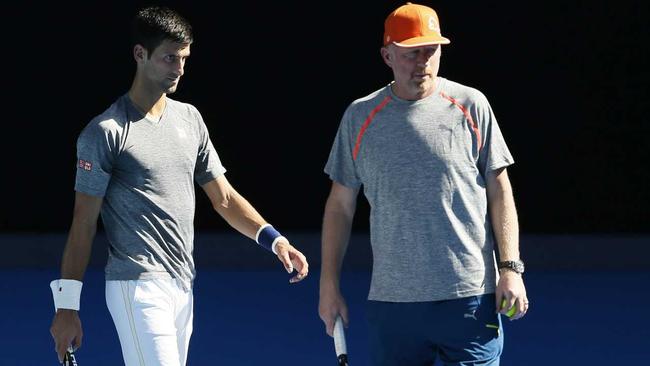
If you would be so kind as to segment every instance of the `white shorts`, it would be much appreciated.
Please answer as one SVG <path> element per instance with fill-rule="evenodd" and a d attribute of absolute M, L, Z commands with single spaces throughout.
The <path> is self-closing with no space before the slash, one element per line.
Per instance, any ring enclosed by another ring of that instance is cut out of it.
<path fill-rule="evenodd" d="M 126 366 L 185 366 L 190 337 L 192 332 L 193 306 L 193 296 L 191 290 L 184 290 L 180 282 L 175 279 L 152 279 L 148 280 L 106 281 L 106 301 L 118 333 Z"/>

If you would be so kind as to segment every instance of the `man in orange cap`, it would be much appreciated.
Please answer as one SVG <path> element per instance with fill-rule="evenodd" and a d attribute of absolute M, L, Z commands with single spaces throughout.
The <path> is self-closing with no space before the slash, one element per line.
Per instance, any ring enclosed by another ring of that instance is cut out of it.
<path fill-rule="evenodd" d="M 337 316 L 348 322 L 348 310 L 339 288 L 341 269 L 361 184 L 371 207 L 370 225 L 373 256 L 373 270 L 367 309 L 372 365 L 430 365 L 439 357 L 445 365 L 498 365 L 503 345 L 500 313 L 517 320 L 525 315 L 529 307 L 522 275 L 524 267 L 519 255 L 517 214 L 506 168 L 514 163 L 486 97 L 480 91 L 438 76 L 442 45 L 451 42 L 441 34 L 437 13 L 429 7 L 408 3 L 387 16 L 381 53 L 383 60 L 393 71 L 394 81 L 373 93 L 353 102 L 344 113 L 325 170 L 333 182 L 324 213 L 319 313 L 330 336 Z"/>

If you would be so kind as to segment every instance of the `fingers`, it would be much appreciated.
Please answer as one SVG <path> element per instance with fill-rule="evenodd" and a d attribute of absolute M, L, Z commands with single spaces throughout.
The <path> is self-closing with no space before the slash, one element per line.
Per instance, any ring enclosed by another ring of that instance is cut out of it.
<path fill-rule="evenodd" d="M 290 258 L 288 251 L 283 247 L 279 249 L 278 248 L 278 253 L 277 255 L 280 260 L 288 273 L 292 273 L 293 271 L 293 265 Z"/>
<path fill-rule="evenodd" d="M 499 313 L 501 312 L 502 308 L 503 300 L 505 299 L 505 295 L 497 288 L 497 290 L 495 294 L 495 304 L 496 312 Z"/>
<path fill-rule="evenodd" d="M 296 268 L 298 272 L 297 275 L 290 280 L 290 283 L 295 283 L 301 281 L 307 277 L 309 265 L 305 256 L 297 250 L 293 249 L 294 252 L 291 253 L 292 261 L 294 268 Z"/>
<path fill-rule="evenodd" d="M 323 319 L 326 329 L 326 333 L 331 337 L 333 337 L 333 333 L 336 316 L 334 314 L 330 314 L 330 315 Z"/>
<path fill-rule="evenodd" d="M 325 322 L 326 332 L 329 336 L 333 337 L 335 322 L 338 316 L 340 316 L 343 322 L 344 328 L 348 328 L 349 325 L 347 308 L 343 307 L 345 308 L 339 309 L 341 312 L 331 313 L 326 317 L 322 319 Z"/>
<path fill-rule="evenodd" d="M 496 308 L 498 313 L 510 315 L 509 320 L 516 320 L 521 318 L 527 313 L 529 306 L 526 290 L 521 275 L 510 271 L 505 271 L 499 278 L 495 295 L 497 301 Z"/>
<path fill-rule="evenodd" d="M 525 316 L 528 310 L 529 306 L 529 300 L 524 296 L 525 297 L 520 297 L 517 301 L 517 313 L 511 317 L 511 320 L 515 320 L 520 319 Z"/>
<path fill-rule="evenodd" d="M 55 350 L 60 363 L 62 363 L 68 348 L 72 346 L 74 350 L 75 350 L 81 347 L 83 334 L 81 324 L 76 311 L 65 311 L 61 309 L 55 314 L 50 331 L 55 343 Z"/>
<path fill-rule="evenodd" d="M 64 358 L 65 354 L 70 347 L 74 351 L 78 350 L 81 346 L 82 342 L 81 343 L 82 335 L 80 334 L 75 337 L 59 337 L 55 338 L 55 349 L 59 362 L 62 363 Z"/>
<path fill-rule="evenodd" d="M 71 343 L 74 351 L 78 350 L 81 347 L 82 343 L 83 334 L 80 332 Z"/>
<path fill-rule="evenodd" d="M 509 310 L 514 306 L 515 306 L 517 299 L 515 296 L 511 295 L 510 296 L 504 295 L 502 298 L 498 308 L 498 312 L 502 314 L 506 315 Z"/>
<path fill-rule="evenodd" d="M 301 252 L 297 250 L 293 247 L 289 245 L 282 245 L 278 244 L 277 249 L 278 254 L 277 255 L 280 260 L 283 264 L 288 273 L 292 273 L 295 268 L 298 273 L 288 281 L 291 283 L 299 282 L 306 278 L 308 274 L 308 270 L 309 266 L 305 256 Z"/>
<path fill-rule="evenodd" d="M 319 301 L 319 315 L 325 326 L 325 331 L 329 336 L 333 336 L 335 321 L 338 316 L 342 318 L 344 327 L 347 328 L 349 323 L 348 320 L 348 308 L 340 294 L 335 294 L 324 292 L 326 293 L 321 293 L 321 297 Z"/>
<path fill-rule="evenodd" d="M 348 328 L 349 324 L 348 311 L 347 307 L 343 307 L 340 311 L 339 315 L 341 316 L 345 328 Z"/>
<path fill-rule="evenodd" d="M 64 356 L 70 343 L 65 341 L 61 341 L 63 342 L 56 342 L 55 345 L 55 351 L 56 351 L 59 362 L 59 363 L 63 363 Z"/>
<path fill-rule="evenodd" d="M 514 314 L 510 314 L 509 320 L 515 320 L 520 319 L 525 316 L 528 310 L 529 306 L 529 301 L 525 295 L 521 296 L 517 296 L 510 294 L 510 296 L 506 295 L 502 295 L 502 297 L 496 297 L 501 299 L 497 301 L 497 312 L 501 314 L 508 315 L 508 313 L 513 307 L 516 309 Z"/>

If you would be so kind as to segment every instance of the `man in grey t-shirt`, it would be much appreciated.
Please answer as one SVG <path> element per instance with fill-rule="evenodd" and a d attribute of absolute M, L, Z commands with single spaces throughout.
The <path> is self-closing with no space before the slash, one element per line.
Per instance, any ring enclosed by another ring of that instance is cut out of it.
<path fill-rule="evenodd" d="M 352 103 L 345 111 L 325 169 L 333 182 L 324 213 L 319 313 L 330 336 L 337 316 L 348 322 L 347 306 L 340 292 L 339 278 L 360 186 L 371 206 L 370 222 L 373 268 L 367 309 L 372 365 L 430 365 L 438 358 L 448 365 L 498 365 L 503 343 L 499 312 L 518 320 L 529 308 L 522 277 L 523 265 L 519 257 L 517 216 L 506 167 L 514 163 L 487 99 L 481 92 L 438 76 L 441 46 L 450 42 L 441 35 L 437 14 L 429 7 L 409 3 L 393 11 L 386 19 L 382 59 L 393 70 L 394 82 Z M 495 244 L 498 249 L 499 263 L 495 267 Z"/>
<path fill-rule="evenodd" d="M 185 365 L 192 330 L 194 262 L 192 257 L 195 201 L 194 182 L 205 191 L 216 211 L 233 227 L 275 254 L 289 273 L 298 272 L 289 282 L 298 282 L 308 275 L 307 259 L 270 225 L 229 183 L 224 176 L 225 170 L 210 140 L 205 123 L 195 106 L 173 100 L 167 96 L 176 90 L 193 40 L 190 23 L 169 8 L 149 7 L 138 12 L 133 23 L 133 56 L 137 65 L 136 74 L 129 92 L 121 96 L 105 111 L 90 122 L 80 134 L 77 144 L 78 156 L 74 215 L 62 262 L 61 278 L 51 283 L 56 310 L 51 329 L 60 362 L 70 356 L 69 352 L 80 346 L 82 333 L 78 314 L 81 282 L 87 265 L 100 211 L 109 243 L 109 256 L 106 268 L 106 301 L 118 333 L 126 365 Z"/>

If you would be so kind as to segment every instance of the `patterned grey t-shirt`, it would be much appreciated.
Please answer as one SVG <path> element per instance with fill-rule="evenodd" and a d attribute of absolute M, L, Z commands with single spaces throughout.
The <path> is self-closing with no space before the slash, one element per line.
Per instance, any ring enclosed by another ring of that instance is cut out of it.
<path fill-rule="evenodd" d="M 352 103 L 345 111 L 325 169 L 332 180 L 351 188 L 362 187 L 371 207 L 370 231 L 373 254 L 373 268 L 369 300 L 400 302 L 433 301 L 458 298 L 494 292 L 496 279 L 494 255 L 494 239 L 487 208 L 486 175 L 489 171 L 512 165 L 514 161 L 505 143 L 487 99 L 478 90 L 438 77 L 435 92 L 428 97 L 415 101 L 401 100 L 393 94 L 390 85 Z"/>
<path fill-rule="evenodd" d="M 224 174 L 225 170 L 209 138 L 208 131 L 199 112 L 192 105 L 168 99 L 164 112 L 158 122 L 145 117 L 134 106 L 127 94 L 119 98 L 105 111 L 90 122 L 81 133 L 77 142 L 78 160 L 75 191 L 104 198 L 101 213 L 109 245 L 109 257 L 105 270 L 106 280 L 128 280 L 154 278 L 177 278 L 189 289 L 195 274 L 193 251 L 193 224 L 195 209 L 195 196 L 194 181 L 202 185 Z"/>

